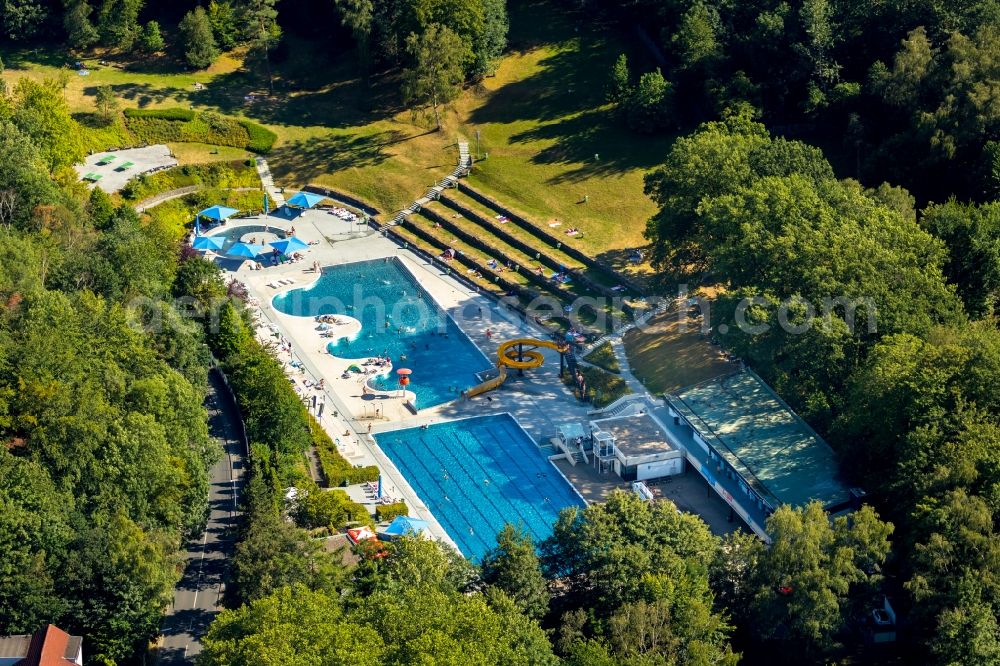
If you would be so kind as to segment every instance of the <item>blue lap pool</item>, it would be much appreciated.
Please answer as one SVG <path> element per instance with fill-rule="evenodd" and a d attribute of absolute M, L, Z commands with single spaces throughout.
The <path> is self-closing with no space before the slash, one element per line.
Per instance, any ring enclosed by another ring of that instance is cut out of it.
<path fill-rule="evenodd" d="M 416 280 L 397 258 L 388 258 L 323 268 L 325 274 L 313 285 L 305 289 L 295 289 L 274 297 L 273 306 L 285 314 L 311 317 L 322 314 L 348 315 L 361 321 L 362 329 L 355 339 L 340 339 L 327 345 L 329 353 L 342 358 L 357 359 L 378 356 L 389 356 L 395 368 L 405 367 L 412 370 L 410 389 L 416 394 L 416 408 L 423 409 L 455 399 L 461 391 L 477 383 L 476 373 L 488 369 L 492 365 Z M 396 376 L 372 378 L 368 383 L 373 389 L 397 390 Z"/>
<path fill-rule="evenodd" d="M 486 551 L 496 546 L 496 536 L 506 523 L 523 526 L 536 544 L 551 535 L 553 526 L 561 509 L 568 506 L 583 506 L 584 502 L 510 415 L 502 414 L 441 423 L 424 428 L 413 428 L 378 434 L 377 442 L 438 520 L 466 557 L 478 562 Z"/>

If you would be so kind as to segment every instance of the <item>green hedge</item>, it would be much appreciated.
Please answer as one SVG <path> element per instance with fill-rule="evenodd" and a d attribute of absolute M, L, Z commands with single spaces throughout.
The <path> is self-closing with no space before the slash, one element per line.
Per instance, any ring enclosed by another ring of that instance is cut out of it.
<path fill-rule="evenodd" d="M 196 113 L 188 109 L 127 110 L 125 114 L 127 128 L 137 141 L 149 144 L 169 142 L 194 142 L 241 148 L 260 153 L 269 152 L 277 138 L 274 133 L 261 125 L 248 120 L 230 117 L 209 111 Z"/>
<path fill-rule="evenodd" d="M 296 468 L 303 466 L 303 455 L 310 445 L 309 414 L 285 374 L 282 364 L 258 342 L 245 314 L 228 300 L 222 306 L 216 326 L 208 329 L 208 342 L 226 374 L 242 415 L 246 428 L 246 434 L 252 448 L 262 448 L 271 454 L 278 477 L 287 483 L 292 481 Z"/>
<path fill-rule="evenodd" d="M 172 108 L 156 109 L 146 109 L 126 108 L 124 112 L 125 118 L 153 118 L 171 121 L 177 121 L 186 122 L 194 120 L 196 114 L 194 110 L 175 107 Z"/>
<path fill-rule="evenodd" d="M 400 501 L 394 503 L 376 506 L 376 517 L 379 522 L 390 521 L 398 516 L 408 516 L 408 507 L 405 502 Z"/>
<path fill-rule="evenodd" d="M 377 482 L 379 475 L 379 471 L 377 466 L 356 467 L 340 455 L 334 442 L 326 432 L 314 419 L 310 416 L 310 428 L 312 441 L 318 455 L 323 475 L 329 487 L 342 486 L 366 482 Z"/>
<path fill-rule="evenodd" d="M 246 149 L 257 153 L 264 154 L 269 152 L 277 138 L 275 133 L 263 126 L 248 120 L 240 120 L 240 124 L 246 129 L 249 137 L 249 141 L 245 147 Z"/>

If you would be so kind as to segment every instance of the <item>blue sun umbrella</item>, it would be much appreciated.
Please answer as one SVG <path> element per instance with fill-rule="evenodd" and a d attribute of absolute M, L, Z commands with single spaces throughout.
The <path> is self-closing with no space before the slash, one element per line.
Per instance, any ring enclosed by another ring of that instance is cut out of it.
<path fill-rule="evenodd" d="M 311 208 L 326 198 L 325 196 L 306 192 L 298 192 L 287 200 L 287 203 L 291 205 L 303 208 Z"/>
<path fill-rule="evenodd" d="M 231 247 L 227 253 L 228 256 L 242 257 L 247 258 L 254 258 L 264 253 L 265 249 L 264 245 L 245 243 L 236 243 Z"/>
<path fill-rule="evenodd" d="M 417 536 L 430 535 L 429 523 L 426 521 L 406 516 L 398 516 L 385 528 L 381 532 L 386 538 L 390 538 L 405 536 Z"/>
<path fill-rule="evenodd" d="M 199 250 L 217 250 L 221 249 L 225 242 L 225 238 L 221 236 L 197 236 L 192 243 L 192 248 Z"/>
<path fill-rule="evenodd" d="M 239 212 L 239 210 L 219 205 L 217 205 L 204 209 L 198 213 L 198 217 L 204 217 L 221 222 L 225 220 Z"/>
<path fill-rule="evenodd" d="M 292 237 L 268 243 L 270 246 L 276 249 L 283 254 L 289 255 L 297 251 L 308 249 L 308 244 L 296 237 Z"/>

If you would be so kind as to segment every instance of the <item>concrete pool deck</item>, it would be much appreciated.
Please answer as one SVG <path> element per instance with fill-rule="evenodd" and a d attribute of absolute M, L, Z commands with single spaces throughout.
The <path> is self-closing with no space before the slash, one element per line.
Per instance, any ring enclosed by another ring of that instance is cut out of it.
<path fill-rule="evenodd" d="M 136 148 L 98 152 L 86 157 L 83 164 L 74 165 L 75 170 L 81 180 L 87 174 L 92 173 L 102 176 L 98 182 L 88 184 L 91 188 L 96 186 L 109 193 L 117 192 L 125 186 L 128 181 L 141 175 L 169 168 L 178 165 L 178 160 L 172 155 L 168 146 L 160 144 Z M 97 164 L 109 157 L 113 158 L 104 165 Z M 130 162 L 131 166 L 123 170 L 119 167 Z"/>
<path fill-rule="evenodd" d="M 312 317 L 296 317 L 276 311 L 270 303 L 276 294 L 311 285 L 320 276 L 311 270 L 313 261 L 325 266 L 397 257 L 442 309 L 446 310 L 486 357 L 482 368 L 495 364 L 498 342 L 518 337 L 550 338 L 547 333 L 468 288 L 449 275 L 373 231 L 344 222 L 322 211 L 312 210 L 289 219 L 280 215 L 233 220 L 223 228 L 264 225 L 286 231 L 294 227 L 296 236 L 311 244 L 303 261 L 251 271 L 251 264 L 218 257 L 215 263 L 247 286 L 259 319 L 258 336 L 265 342 L 288 341 L 292 351 L 278 351 L 279 360 L 298 365 L 290 374 L 306 402 L 316 395 L 325 402 L 321 422 L 349 462 L 362 465 L 375 464 L 382 470 L 388 495 L 406 500 L 416 517 L 429 521 L 433 536 L 455 544 L 386 455 L 379 449 L 371 434 L 466 417 L 509 412 L 539 445 L 555 434 L 558 425 L 569 421 L 587 422 L 590 405 L 578 402 L 559 377 L 559 354 L 544 349 L 545 364 L 520 376 L 512 372 L 501 389 L 468 400 L 460 399 L 413 413 L 404 404 L 407 397 L 398 392 L 363 391 L 357 376 L 341 379 L 348 365 L 363 365 L 363 360 L 331 357 Z M 349 488 L 349 494 L 357 501 L 373 504 L 360 488 Z M 304 385 L 305 380 L 313 384 L 321 378 L 325 382 L 323 391 Z M 344 324 L 346 335 L 358 329 L 358 322 Z M 295 283 L 270 287 L 290 278 Z M 218 227 L 204 232 L 210 235 L 219 231 Z"/>

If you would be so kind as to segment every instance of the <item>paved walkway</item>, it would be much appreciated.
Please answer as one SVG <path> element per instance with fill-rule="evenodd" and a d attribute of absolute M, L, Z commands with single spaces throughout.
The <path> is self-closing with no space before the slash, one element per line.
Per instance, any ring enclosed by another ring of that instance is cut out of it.
<path fill-rule="evenodd" d="M 205 188 L 205 185 L 191 185 L 164 192 L 139 202 L 134 205 L 134 209 L 138 212 L 143 212 L 162 203 L 188 195 Z M 261 188 L 255 187 L 241 187 L 237 188 L 221 188 L 226 190 L 242 192 L 243 191 L 257 191 Z"/>
<path fill-rule="evenodd" d="M 223 455 L 210 472 L 209 516 L 205 532 L 187 545 L 185 572 L 176 587 L 173 601 L 162 621 L 163 641 L 159 651 L 159 664 L 192 664 L 195 655 L 201 651 L 200 640 L 217 613 L 222 609 L 223 581 L 234 544 L 239 494 L 242 490 L 243 450 L 238 412 L 220 376 L 214 370 L 210 375 L 210 390 L 207 398 L 210 432 L 222 445 Z"/>
<path fill-rule="evenodd" d="M 632 374 L 630 366 L 628 362 L 621 334 L 613 334 L 606 337 L 604 341 L 611 345 L 612 350 L 616 357 L 620 369 L 619 376 L 626 381 L 632 393 L 641 395 L 647 393 L 645 386 Z M 582 358 L 577 361 L 583 365 L 594 367 L 598 367 Z"/>
<path fill-rule="evenodd" d="M 618 361 L 620 369 L 620 376 L 626 381 L 632 392 L 642 394 L 647 392 L 645 386 L 632 374 L 625 350 L 621 335 L 614 335 L 609 340 L 612 349 Z"/>
<path fill-rule="evenodd" d="M 285 205 L 285 199 L 281 190 L 275 186 L 269 167 L 265 159 L 261 157 L 255 158 L 257 170 L 264 188 L 274 203 L 275 209 Z"/>

